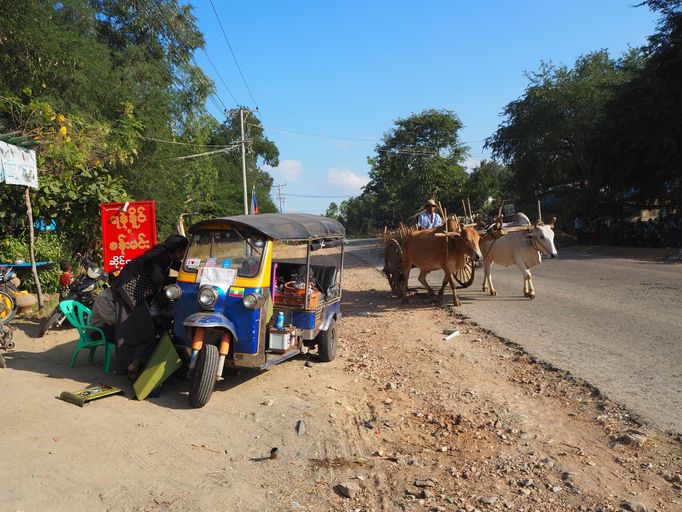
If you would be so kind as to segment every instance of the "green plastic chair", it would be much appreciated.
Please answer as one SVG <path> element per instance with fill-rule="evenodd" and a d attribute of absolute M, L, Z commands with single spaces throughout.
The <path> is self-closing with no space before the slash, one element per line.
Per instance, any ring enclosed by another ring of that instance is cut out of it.
<path fill-rule="evenodd" d="M 101 328 L 89 325 L 89 319 L 91 310 L 79 302 L 72 300 L 64 300 L 59 303 L 60 308 L 67 318 L 73 327 L 77 329 L 79 333 L 79 339 L 69 367 L 73 368 L 77 356 L 80 350 L 85 349 L 90 349 L 88 361 L 92 365 L 96 347 L 103 346 L 105 350 L 104 372 L 108 373 L 110 368 L 111 356 L 114 348 L 114 344 L 107 341 L 106 336 Z M 98 338 L 95 334 L 99 334 Z"/>

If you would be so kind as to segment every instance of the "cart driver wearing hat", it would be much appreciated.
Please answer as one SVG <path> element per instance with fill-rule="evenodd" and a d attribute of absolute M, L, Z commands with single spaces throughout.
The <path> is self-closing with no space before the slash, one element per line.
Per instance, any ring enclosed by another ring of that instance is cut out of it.
<path fill-rule="evenodd" d="M 417 229 L 428 229 L 440 226 L 444 223 L 441 217 L 436 211 L 436 202 L 432 199 L 428 199 L 425 204 L 425 210 L 419 213 L 417 220 Z"/>

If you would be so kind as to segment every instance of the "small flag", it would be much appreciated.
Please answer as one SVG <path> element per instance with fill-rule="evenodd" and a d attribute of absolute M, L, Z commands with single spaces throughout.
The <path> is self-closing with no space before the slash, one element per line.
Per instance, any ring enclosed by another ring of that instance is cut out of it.
<path fill-rule="evenodd" d="M 256 195 L 255 191 L 255 187 L 252 188 L 251 203 L 251 214 L 257 214 L 259 213 L 257 203 Z"/>

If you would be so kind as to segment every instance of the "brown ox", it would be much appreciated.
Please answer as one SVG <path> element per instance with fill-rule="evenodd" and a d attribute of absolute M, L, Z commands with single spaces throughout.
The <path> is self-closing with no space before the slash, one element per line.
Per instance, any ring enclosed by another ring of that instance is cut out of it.
<path fill-rule="evenodd" d="M 441 301 L 445 282 L 449 282 L 453 294 L 455 307 L 461 305 L 456 293 L 454 274 L 464 266 L 466 255 L 477 261 L 481 260 L 482 256 L 479 246 L 479 235 L 475 229 L 471 227 L 464 228 L 458 231 L 450 231 L 450 236 L 444 236 L 442 227 L 419 231 L 411 231 L 405 234 L 401 242 L 402 252 L 402 268 L 404 277 L 403 300 L 407 302 L 407 287 L 411 266 L 414 265 L 420 269 L 419 282 L 425 286 L 430 296 L 436 296 L 426 280 L 426 275 L 431 271 L 443 269 L 445 276 L 438 295 Z M 449 229 L 452 225 L 448 221 Z M 435 236 L 438 232 L 442 236 Z"/>

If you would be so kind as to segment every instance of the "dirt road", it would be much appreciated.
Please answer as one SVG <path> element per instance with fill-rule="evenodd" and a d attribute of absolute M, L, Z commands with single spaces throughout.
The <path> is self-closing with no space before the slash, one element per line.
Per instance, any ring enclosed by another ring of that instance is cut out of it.
<path fill-rule="evenodd" d="M 115 395 L 80 408 L 54 398 L 61 392 L 99 381 L 128 388 L 125 379 L 102 374 L 101 367 L 88 367 L 84 354 L 72 371 L 68 366 L 75 332 L 66 330 L 35 340 L 36 324 L 18 321 L 17 351 L 7 355 L 8 368 L 0 371 L 4 413 L 0 449 L 3 459 L 3 511 L 82 510 L 184 511 L 199 510 L 282 511 L 517 510 L 521 511 L 678 510 L 682 508 L 682 451 L 678 440 L 631 422 L 626 411 L 595 394 L 590 387 L 534 361 L 517 347 L 509 346 L 475 326 L 419 299 L 406 308 L 390 297 L 382 274 L 349 256 L 344 275 L 344 306 L 339 353 L 334 363 L 305 365 L 306 358 L 295 359 L 263 373 L 231 376 L 221 383 L 205 409 L 188 409 L 185 381 L 165 385 L 160 397 L 139 402 Z M 444 342 L 443 328 L 457 328 L 461 335 Z M 266 458 L 274 446 L 280 450 L 277 460 Z"/>
<path fill-rule="evenodd" d="M 495 298 L 481 290 L 483 270 L 477 270 L 474 285 L 459 292 L 463 313 L 496 333 L 520 344 L 533 355 L 592 383 L 608 396 L 626 406 L 657 426 L 673 433 L 682 433 L 682 319 L 679 314 L 682 298 L 682 265 L 603 255 L 588 255 L 570 248 L 560 248 L 558 259 L 544 259 L 541 265 L 532 269 L 537 296 L 533 302 L 523 297 L 521 271 L 515 266 L 506 268 L 494 264 L 492 278 L 499 294 Z M 351 251 L 359 250 L 365 260 L 383 268 L 383 259 L 376 258 L 379 251 L 374 241 L 359 242 L 353 241 L 350 246 Z M 432 272 L 427 279 L 433 285 L 440 285 L 443 272 Z M 409 285 L 418 288 L 417 270 L 412 270 Z M 451 300 L 448 287 L 445 301 Z"/>

